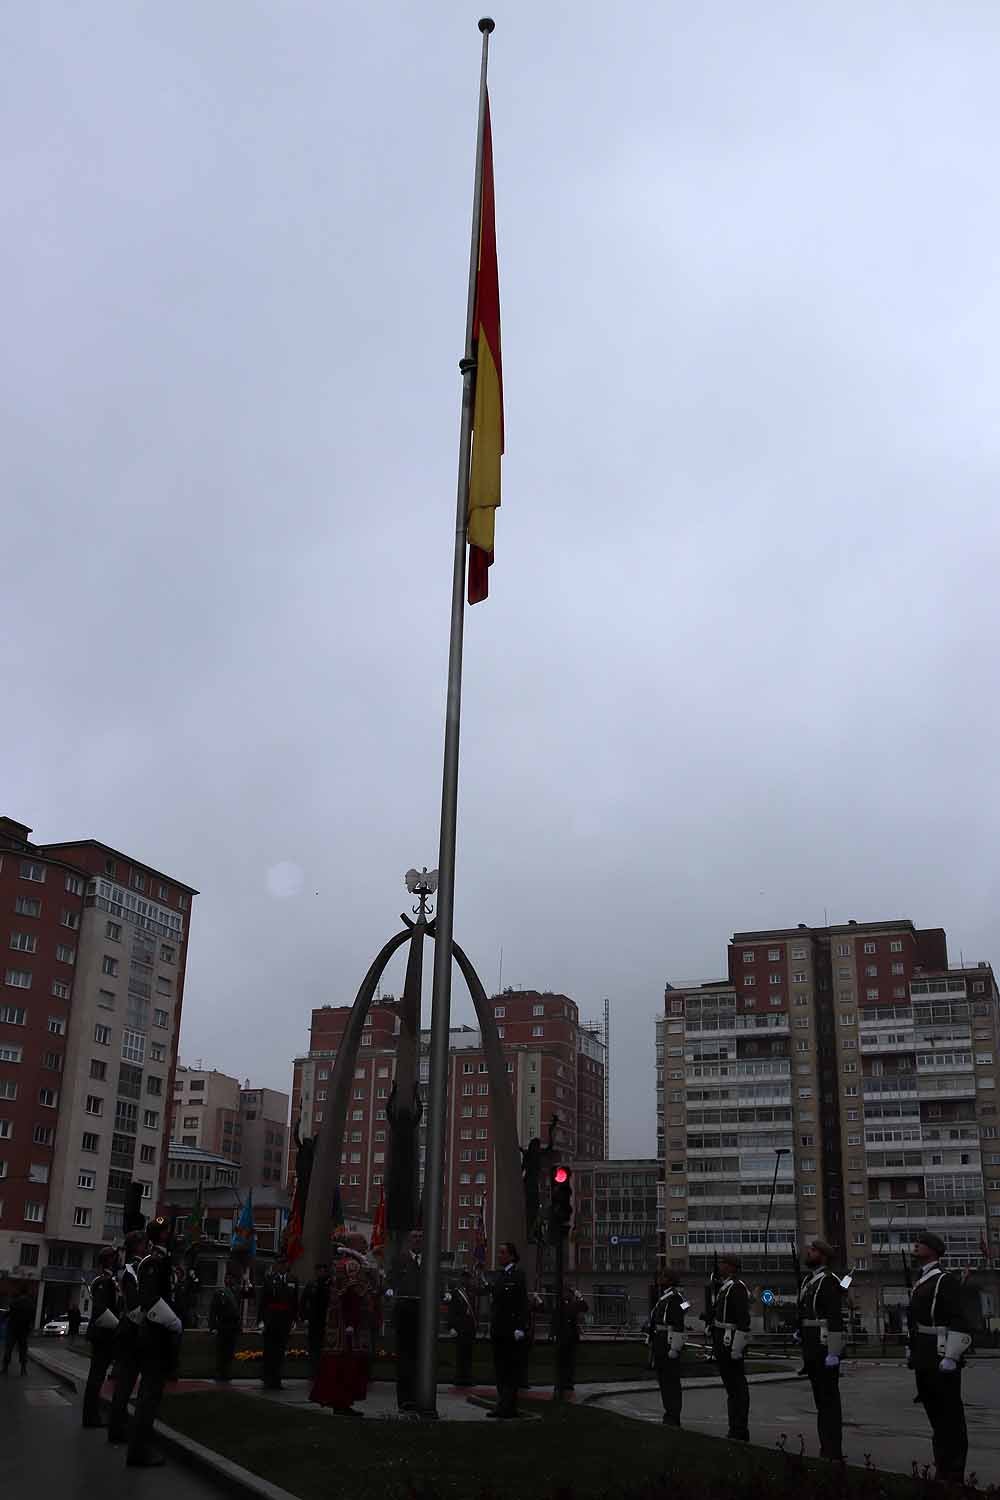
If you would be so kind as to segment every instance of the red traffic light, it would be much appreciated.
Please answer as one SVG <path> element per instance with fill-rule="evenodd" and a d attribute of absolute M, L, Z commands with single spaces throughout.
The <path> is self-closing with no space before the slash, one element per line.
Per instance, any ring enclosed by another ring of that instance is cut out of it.
<path fill-rule="evenodd" d="M 569 1181 L 570 1173 L 567 1168 L 560 1166 L 554 1170 L 553 1179 L 555 1183 L 561 1185 Z"/>

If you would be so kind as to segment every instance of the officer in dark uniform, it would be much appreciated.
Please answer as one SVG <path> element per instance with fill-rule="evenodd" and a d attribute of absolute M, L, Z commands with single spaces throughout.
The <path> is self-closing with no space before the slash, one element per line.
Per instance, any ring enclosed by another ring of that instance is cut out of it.
<path fill-rule="evenodd" d="M 734 1440 L 749 1441 L 749 1389 L 744 1366 L 744 1354 L 749 1341 L 750 1319 L 749 1310 L 750 1300 L 748 1287 L 739 1277 L 739 1261 L 735 1256 L 726 1255 L 719 1258 L 719 1269 L 722 1280 L 716 1291 L 712 1308 L 711 1333 L 714 1354 L 727 1395 L 728 1436 Z"/>
<path fill-rule="evenodd" d="M 468 1274 L 452 1283 L 444 1299 L 447 1306 L 449 1326 L 456 1336 L 456 1363 L 454 1384 L 460 1388 L 466 1388 L 472 1385 L 472 1369 L 473 1353 L 476 1335 L 476 1320 Z"/>
<path fill-rule="evenodd" d="M 391 1270 L 386 1295 L 391 1300 L 396 1362 L 396 1392 L 398 1409 L 402 1412 L 413 1412 L 417 1411 L 416 1390 L 417 1352 L 420 1302 L 420 1250 L 423 1238 L 415 1232 L 409 1236 Z"/>
<path fill-rule="evenodd" d="M 225 1278 L 224 1285 L 214 1293 L 209 1310 L 208 1328 L 215 1334 L 216 1369 L 215 1380 L 222 1383 L 228 1383 L 241 1323 L 241 1306 L 239 1296 L 239 1278 L 229 1273 Z"/>
<path fill-rule="evenodd" d="M 106 1247 L 99 1252 L 98 1262 L 101 1269 L 89 1288 L 92 1305 L 87 1335 L 91 1347 L 90 1364 L 83 1400 L 82 1422 L 83 1428 L 101 1428 L 105 1425 L 100 1416 L 100 1392 L 114 1359 L 120 1307 L 119 1289 L 114 1272 L 117 1253 L 113 1247 Z"/>
<path fill-rule="evenodd" d="M 530 1319 L 530 1312 L 525 1277 L 519 1263 L 519 1254 L 514 1243 L 504 1242 L 498 1249 L 499 1270 L 494 1277 L 491 1289 L 490 1335 L 493 1348 L 499 1402 L 486 1416 L 501 1419 L 517 1419 L 517 1390 L 523 1379 L 523 1362 L 521 1348 L 527 1338 Z"/>
<path fill-rule="evenodd" d="M 557 1393 L 575 1391 L 575 1371 L 578 1345 L 580 1341 L 580 1322 L 589 1305 L 574 1287 L 567 1286 L 554 1310 L 553 1331 L 556 1344 L 556 1376 L 555 1389 Z"/>
<path fill-rule="evenodd" d="M 139 1305 L 144 1318 L 139 1327 L 139 1370 L 141 1382 L 129 1436 L 127 1465 L 138 1467 L 160 1467 L 165 1461 L 151 1450 L 152 1431 L 166 1380 L 174 1376 L 179 1353 L 182 1324 L 172 1304 L 174 1281 L 167 1245 L 170 1230 L 166 1220 L 158 1217 L 151 1220 L 145 1228 L 150 1251 L 137 1267 Z"/>
<path fill-rule="evenodd" d="M 917 1397 L 923 1405 L 931 1425 L 937 1480 L 962 1484 L 969 1445 L 961 1389 L 961 1369 L 973 1339 L 961 1303 L 960 1282 L 956 1276 L 941 1269 L 940 1258 L 945 1252 L 945 1242 L 937 1235 L 926 1230 L 916 1236 L 913 1253 L 922 1273 L 911 1289 L 909 1309 L 909 1367 L 915 1371 Z"/>
<path fill-rule="evenodd" d="M 663 1410 L 662 1423 L 677 1427 L 681 1426 L 682 1394 L 680 1362 L 685 1340 L 685 1315 L 690 1305 L 677 1285 L 677 1277 L 671 1270 L 663 1272 L 661 1293 L 651 1311 L 647 1326 L 647 1335 L 660 1388 Z"/>
<path fill-rule="evenodd" d="M 139 1298 L 138 1268 L 146 1249 L 145 1231 L 133 1231 L 125 1239 L 125 1263 L 119 1277 L 120 1306 L 114 1353 L 113 1392 L 107 1438 L 111 1444 L 123 1444 L 127 1439 L 128 1405 L 139 1374 L 139 1350 L 140 1328 L 144 1317 Z"/>
<path fill-rule="evenodd" d="M 298 1315 L 299 1299 L 299 1283 L 285 1260 L 278 1260 L 264 1279 L 258 1309 L 258 1318 L 263 1334 L 262 1386 L 266 1389 L 282 1390 L 281 1375 L 289 1334 Z"/>
<path fill-rule="evenodd" d="M 816 1237 L 806 1246 L 805 1257 L 808 1269 L 799 1289 L 798 1304 L 804 1369 L 811 1383 L 817 1414 L 817 1422 L 821 1457 L 832 1460 L 842 1460 L 842 1415 L 839 1383 L 840 1365 L 844 1344 L 843 1291 L 840 1280 L 830 1266 L 836 1250 L 827 1242 Z"/>
<path fill-rule="evenodd" d="M 311 1374 L 314 1380 L 318 1373 L 320 1360 L 322 1355 L 330 1296 L 331 1280 L 329 1264 L 319 1262 L 316 1266 L 314 1279 L 308 1282 L 303 1292 L 300 1313 L 307 1326 L 307 1339 Z"/>

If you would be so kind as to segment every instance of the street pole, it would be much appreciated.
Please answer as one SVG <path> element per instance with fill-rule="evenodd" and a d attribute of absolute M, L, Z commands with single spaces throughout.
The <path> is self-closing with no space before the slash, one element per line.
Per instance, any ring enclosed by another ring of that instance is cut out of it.
<path fill-rule="evenodd" d="M 424 1178 L 423 1244 L 416 1391 L 418 1409 L 423 1417 L 436 1418 L 437 1340 L 441 1253 L 454 910 L 455 866 L 466 568 L 467 523 L 475 381 L 474 322 L 479 263 L 489 34 L 494 30 L 494 21 L 485 17 L 478 22 L 482 37 L 481 67 L 468 290 L 465 352 L 460 367 L 463 376 L 444 755 L 438 872 L 439 877 L 433 974 L 426 1150 Z"/>
<path fill-rule="evenodd" d="M 775 1148 L 775 1154 L 776 1158 L 770 1194 L 765 1230 L 764 1253 L 764 1267 L 765 1273 L 768 1268 L 769 1232 L 776 1186 L 776 1182 L 781 1159 L 783 1155 L 789 1154 L 789 1148 Z"/>
<path fill-rule="evenodd" d="M 564 1252 L 566 1236 L 560 1224 L 555 1247 L 555 1323 L 556 1337 L 554 1341 L 556 1368 L 556 1378 L 554 1384 L 557 1400 L 562 1401 L 565 1397 L 559 1383 L 560 1361 L 560 1340 L 563 1335 L 562 1321 L 563 1315 L 564 1269 Z"/>

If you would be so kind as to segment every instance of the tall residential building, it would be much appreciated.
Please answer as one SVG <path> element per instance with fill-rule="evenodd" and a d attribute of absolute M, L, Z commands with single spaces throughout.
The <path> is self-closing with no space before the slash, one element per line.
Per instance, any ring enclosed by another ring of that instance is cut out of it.
<path fill-rule="evenodd" d="M 598 1161 L 604 1153 L 605 1046 L 593 1029 L 580 1024 L 577 1004 L 562 994 L 507 990 L 493 997 L 493 1006 L 514 1097 L 519 1139 L 524 1146 L 536 1135 L 545 1140 L 549 1121 L 559 1115 L 554 1144 L 567 1160 Z M 479 1030 L 466 1026 L 452 1029 L 450 1041 L 444 1245 L 460 1259 L 471 1256 L 480 1206 L 485 1201 L 488 1238 L 492 1249 L 493 1141 L 487 1067 Z M 374 1213 L 382 1190 L 388 1149 L 385 1109 L 392 1083 L 398 1020 L 390 1000 L 371 1008 L 365 1026 L 345 1133 L 341 1188 L 345 1212 Z M 291 1121 L 301 1118 L 303 1135 L 321 1130 L 328 1080 L 351 1008 L 325 1007 L 313 1012 L 310 1053 L 294 1062 Z M 429 1059 L 421 1056 L 420 1079 L 426 1085 Z M 426 1053 L 429 1037 L 424 1033 L 421 1052 Z M 289 1157 L 290 1180 L 295 1161 Z"/>
<path fill-rule="evenodd" d="M 919 1226 L 932 1228 L 946 1240 L 948 1262 L 964 1266 L 1000 1257 L 1000 1126 L 997 1115 L 998 987 L 989 963 L 949 967 L 945 932 L 895 920 L 735 933 L 729 946 L 727 979 L 666 989 L 664 1015 L 657 1027 L 657 1112 L 662 1179 L 660 1191 L 661 1255 L 668 1265 L 704 1271 L 724 1248 L 738 1250 L 748 1271 L 776 1265 L 789 1246 L 821 1233 L 838 1244 L 852 1269 L 884 1280 Z M 773 1205 L 767 1246 L 764 1232 L 773 1188 Z"/>
<path fill-rule="evenodd" d="M 289 1095 L 265 1088 L 252 1088 L 248 1080 L 241 1086 L 238 1079 L 212 1069 L 192 1068 L 178 1065 L 174 1082 L 170 1136 L 171 1144 L 224 1156 L 239 1167 L 239 1184 L 254 1187 L 282 1184 L 288 1145 Z"/>
<path fill-rule="evenodd" d="M 53 1307 L 68 1298 L 70 1287 L 85 1278 L 97 1246 L 121 1235 L 126 1187 L 134 1177 L 152 1208 L 165 1180 L 168 1112 L 182 1005 L 191 903 L 194 889 L 94 839 L 36 845 L 27 826 L 4 817 L 0 821 L 0 942 L 5 954 L 0 1005 L 0 1178 L 0 1271 L 30 1277 L 49 1287 Z"/>

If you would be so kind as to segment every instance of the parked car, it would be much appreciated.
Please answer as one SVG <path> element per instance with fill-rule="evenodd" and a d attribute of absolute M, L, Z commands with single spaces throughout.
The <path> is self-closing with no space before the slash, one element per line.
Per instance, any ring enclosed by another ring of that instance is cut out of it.
<path fill-rule="evenodd" d="M 69 1323 L 67 1317 L 62 1314 L 46 1322 L 42 1329 L 42 1336 L 47 1337 L 65 1337 L 69 1335 Z M 81 1335 L 85 1334 L 88 1326 L 88 1319 L 81 1320 L 79 1331 Z"/>

